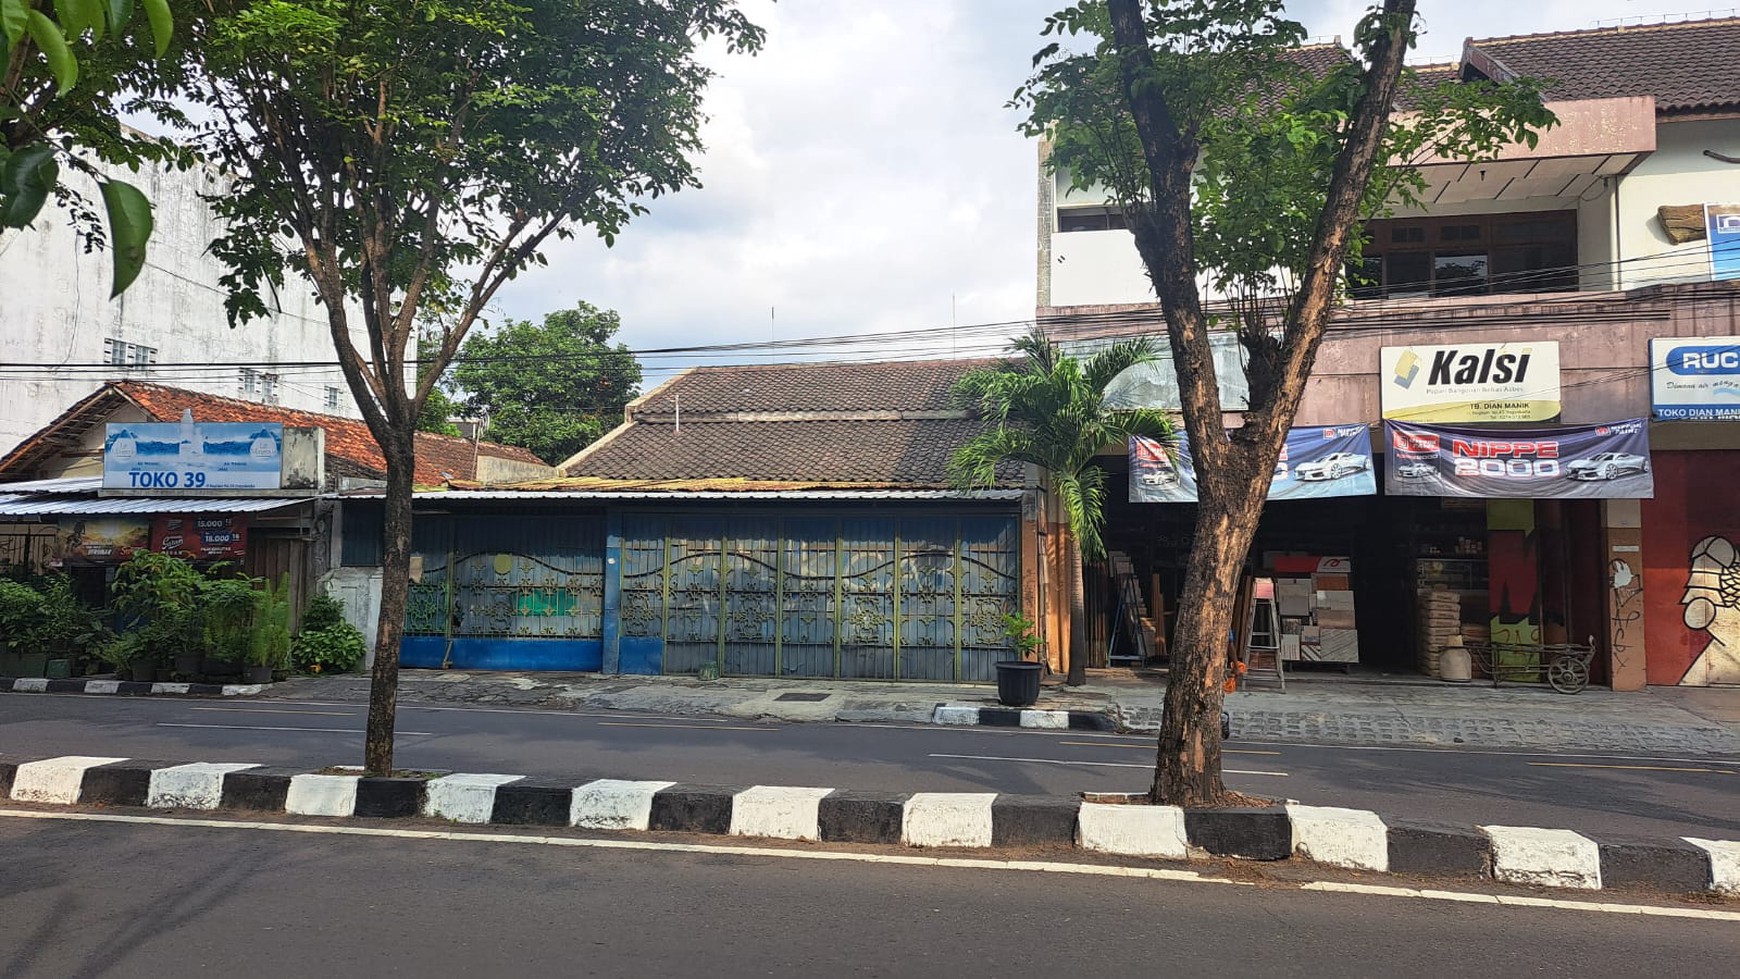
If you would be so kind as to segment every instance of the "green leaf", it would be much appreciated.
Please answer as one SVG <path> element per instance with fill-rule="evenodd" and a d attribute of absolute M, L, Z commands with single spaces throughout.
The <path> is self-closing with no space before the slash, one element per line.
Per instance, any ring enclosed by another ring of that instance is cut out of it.
<path fill-rule="evenodd" d="M 33 9 L 28 14 L 27 26 L 30 36 L 44 56 L 55 78 L 58 93 L 63 94 L 75 86 L 78 78 L 78 66 L 58 25 L 41 12 Z"/>
<path fill-rule="evenodd" d="M 156 56 L 162 57 L 168 49 L 173 33 L 173 20 L 167 0 L 142 0 L 154 39 Z"/>
<path fill-rule="evenodd" d="M 40 211 L 58 179 L 58 168 L 52 146 L 39 143 L 14 151 L 0 168 L 0 227 L 22 228 L 30 223 Z"/>
<path fill-rule="evenodd" d="M 53 6 L 63 37 L 77 37 L 83 30 L 86 25 L 83 19 L 84 12 L 79 0 L 53 0 Z"/>
<path fill-rule="evenodd" d="M 94 40 L 101 40 L 105 34 L 107 22 L 104 0 L 70 0 L 72 6 L 78 10 L 84 26 L 92 29 Z"/>
<path fill-rule="evenodd" d="M 129 184 L 116 180 L 109 180 L 102 184 L 102 192 L 109 222 L 113 260 L 113 284 L 110 298 L 120 295 L 139 275 L 144 265 L 147 244 L 153 228 L 152 208 L 144 194 Z"/>
<path fill-rule="evenodd" d="M 25 34 L 27 18 L 30 9 L 25 0 L 0 0 L 0 29 L 4 34 L 9 45 L 14 44 Z"/>
<path fill-rule="evenodd" d="M 106 0 L 107 18 L 111 30 L 118 31 L 129 21 L 133 13 L 133 0 Z"/>

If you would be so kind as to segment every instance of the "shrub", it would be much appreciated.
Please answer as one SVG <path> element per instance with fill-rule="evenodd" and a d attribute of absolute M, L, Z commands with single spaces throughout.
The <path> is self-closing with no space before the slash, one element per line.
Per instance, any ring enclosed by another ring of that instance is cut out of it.
<path fill-rule="evenodd" d="M 302 629 L 306 631 L 322 631 L 334 625 L 344 622 L 344 604 L 340 599 L 323 593 L 312 596 L 304 613 Z"/>
<path fill-rule="evenodd" d="M 317 674 L 348 672 L 356 668 L 366 654 L 366 639 L 358 629 L 342 620 L 321 629 L 305 629 L 295 640 L 291 647 L 292 663 L 298 672 Z"/>
<path fill-rule="evenodd" d="M 202 590 L 200 616 L 203 623 L 203 636 L 210 656 L 238 663 L 247 658 L 252 638 L 252 625 L 258 594 L 253 580 L 243 577 L 207 581 Z"/>
<path fill-rule="evenodd" d="M 51 658 L 96 655 L 112 635 L 99 613 L 79 599 L 69 578 L 64 575 L 54 575 L 46 580 L 46 585 L 41 594 L 41 619 L 30 637 L 39 651 L 48 653 Z"/>
<path fill-rule="evenodd" d="M 43 598 L 40 593 L 26 585 L 9 579 L 0 578 L 0 641 L 24 644 L 39 629 L 44 617 Z"/>
<path fill-rule="evenodd" d="M 292 640 L 290 630 L 291 609 L 289 595 L 288 575 L 284 575 L 276 585 L 268 581 L 255 595 L 247 662 L 255 666 L 281 667 L 287 664 L 291 650 Z"/>
<path fill-rule="evenodd" d="M 138 551 L 118 568 L 112 589 L 124 632 L 137 635 L 134 646 L 142 656 L 162 660 L 181 652 L 201 652 L 205 649 L 204 593 L 210 581 L 184 559 L 149 551 Z"/>

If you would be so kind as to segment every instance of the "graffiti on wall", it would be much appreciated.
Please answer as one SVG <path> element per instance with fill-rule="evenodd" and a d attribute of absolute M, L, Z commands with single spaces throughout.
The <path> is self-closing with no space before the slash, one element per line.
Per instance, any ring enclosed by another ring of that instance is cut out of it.
<path fill-rule="evenodd" d="M 1699 541 L 1690 552 L 1688 574 L 1681 600 L 1684 625 L 1702 635 L 1705 644 L 1681 679 L 1681 684 L 1740 683 L 1740 558 L 1733 543 L 1724 536 L 1708 536 Z"/>
<path fill-rule="evenodd" d="M 1638 621 L 1643 617 L 1643 584 L 1641 578 L 1635 574 L 1629 563 L 1622 559 L 1613 559 L 1609 565 L 1610 587 L 1612 591 L 1610 645 L 1615 675 L 1624 672 L 1631 662 L 1631 652 L 1643 637 L 1636 634 Z"/>

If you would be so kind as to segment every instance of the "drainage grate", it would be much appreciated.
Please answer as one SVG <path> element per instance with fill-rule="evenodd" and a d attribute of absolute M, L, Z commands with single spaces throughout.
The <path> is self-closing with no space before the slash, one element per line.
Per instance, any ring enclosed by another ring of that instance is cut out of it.
<path fill-rule="evenodd" d="M 831 694 L 825 693 L 803 692 L 788 692 L 781 694 L 775 698 L 776 701 L 791 702 L 819 702 L 827 699 Z"/>

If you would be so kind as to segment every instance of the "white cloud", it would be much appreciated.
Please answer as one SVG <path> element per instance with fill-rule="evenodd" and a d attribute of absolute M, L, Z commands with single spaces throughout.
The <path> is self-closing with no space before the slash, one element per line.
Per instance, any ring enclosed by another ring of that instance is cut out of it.
<path fill-rule="evenodd" d="M 1018 115 L 1003 106 L 1027 72 L 1045 15 L 1063 5 L 1062 0 L 880 0 L 876 3 L 749 0 L 746 6 L 768 31 L 767 49 L 756 58 L 715 58 L 720 75 L 707 94 L 706 152 L 699 162 L 704 186 L 658 202 L 609 249 L 592 239 L 560 243 L 549 250 L 550 267 L 521 277 L 499 295 L 498 306 L 510 316 L 533 318 L 581 299 L 621 311 L 627 343 L 642 348 L 914 329 L 1030 318 L 1034 298 L 1035 146 L 1015 131 Z M 1676 8 L 1658 0 L 1550 0 L 1533 4 L 1476 0 L 1423 4 L 1422 56 L 1457 56 L 1464 38 L 1593 27 L 1597 18 L 1658 17 Z M 1313 35 L 1350 37 L 1364 2 L 1320 0 L 1293 7 Z"/>

